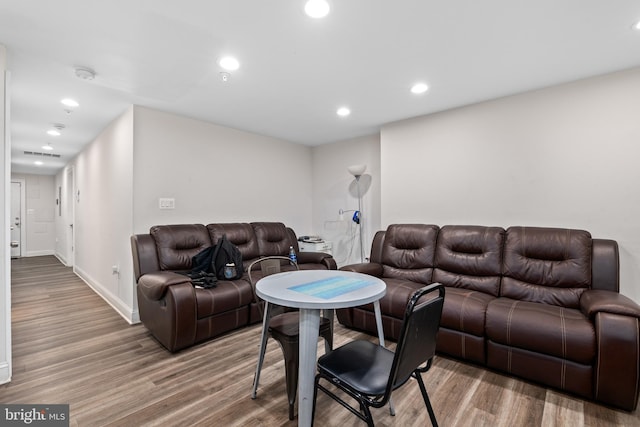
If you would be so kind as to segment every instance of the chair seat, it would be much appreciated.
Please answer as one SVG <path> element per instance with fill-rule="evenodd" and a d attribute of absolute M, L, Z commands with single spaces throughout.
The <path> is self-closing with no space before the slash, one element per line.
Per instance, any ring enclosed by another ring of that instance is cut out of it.
<path fill-rule="evenodd" d="M 299 311 L 294 311 L 290 312 L 286 312 L 275 316 L 271 318 L 269 326 L 269 333 L 275 334 L 297 340 L 299 337 Z M 330 320 L 324 317 L 320 317 L 320 336 L 322 336 L 324 332 L 330 331 Z"/>
<path fill-rule="evenodd" d="M 371 396 L 384 394 L 395 353 L 381 346 L 364 340 L 350 342 L 319 358 L 318 363 L 318 369 L 327 373 L 335 378 L 339 378 L 341 382 L 351 388 Z"/>

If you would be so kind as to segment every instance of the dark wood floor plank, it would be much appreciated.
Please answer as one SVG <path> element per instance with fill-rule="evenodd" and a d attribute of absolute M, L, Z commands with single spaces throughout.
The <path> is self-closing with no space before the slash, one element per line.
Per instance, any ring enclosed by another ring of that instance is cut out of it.
<path fill-rule="evenodd" d="M 211 341 L 174 354 L 168 352 L 148 334 L 143 325 L 129 325 L 82 281 L 53 257 L 12 259 L 12 298 L 13 378 L 11 383 L 0 386 L 0 403 L 69 403 L 71 412 L 70 426 L 248 426 L 252 427 L 295 426 L 297 422 L 288 420 L 283 358 L 277 343 L 269 339 L 257 400 L 250 399 L 260 331 L 259 325 L 243 328 Z M 431 371 L 423 377 L 441 426 L 564 426 L 640 426 L 638 411 L 631 413 L 611 409 L 469 364 L 438 356 Z M 428 426 L 428 417 L 417 384 L 412 381 L 393 394 L 397 416 L 390 416 L 387 408 L 373 410 L 377 426 Z M 341 427 L 362 426 L 362 422 L 324 395 L 319 395 L 315 426 Z M 375 342 L 375 338 L 342 327 L 336 323 L 335 346 L 356 339 L 368 339 Z M 323 343 L 318 344 L 319 355 L 323 350 Z"/>

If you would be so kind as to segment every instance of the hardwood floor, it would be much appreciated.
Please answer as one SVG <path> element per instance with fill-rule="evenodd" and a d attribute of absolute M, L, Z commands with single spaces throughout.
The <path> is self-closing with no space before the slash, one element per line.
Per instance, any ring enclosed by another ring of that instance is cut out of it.
<path fill-rule="evenodd" d="M 269 341 L 257 400 L 249 399 L 257 355 L 260 325 L 242 329 L 209 342 L 175 354 L 169 353 L 150 336 L 141 324 L 129 326 L 115 311 L 54 257 L 36 257 L 12 260 L 13 379 L 11 383 L 0 386 L 0 403 L 70 404 L 70 426 L 296 426 L 288 419 L 282 354 L 274 340 Z M 424 376 L 440 426 L 640 426 L 640 414 L 614 410 L 535 385 L 443 357 L 437 357 L 432 370 Z M 397 416 L 391 417 L 386 408 L 374 410 L 376 424 L 382 426 L 428 426 L 428 418 L 416 382 L 404 386 L 394 394 Z M 360 426 L 364 424 L 321 393 L 319 399 L 315 426 Z M 367 336 L 343 328 L 336 323 L 336 344 Z"/>

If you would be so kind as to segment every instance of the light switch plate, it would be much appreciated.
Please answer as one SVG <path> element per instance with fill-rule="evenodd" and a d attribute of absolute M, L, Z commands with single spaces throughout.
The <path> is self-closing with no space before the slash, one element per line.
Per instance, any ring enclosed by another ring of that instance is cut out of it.
<path fill-rule="evenodd" d="M 159 198 L 159 209 L 175 209 L 175 199 L 173 198 Z"/>

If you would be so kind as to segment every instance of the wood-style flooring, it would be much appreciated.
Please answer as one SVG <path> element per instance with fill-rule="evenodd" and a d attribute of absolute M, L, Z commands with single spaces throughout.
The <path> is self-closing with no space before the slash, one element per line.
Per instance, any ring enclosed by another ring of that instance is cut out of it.
<path fill-rule="evenodd" d="M 250 394 L 257 355 L 260 326 L 254 325 L 175 354 L 169 353 L 151 337 L 143 325 L 129 325 L 81 280 L 53 256 L 16 259 L 12 261 L 12 302 L 13 376 L 11 382 L 0 386 L 0 402 L 41 404 L 70 403 L 70 426 L 296 426 L 296 421 L 288 421 L 282 354 L 275 341 L 269 340 L 257 400 L 251 400 Z M 616 410 L 454 360 L 438 356 L 432 369 L 424 377 L 440 426 L 640 426 L 640 414 Z M 391 418 L 386 408 L 374 410 L 374 417 L 378 426 L 417 426 L 430 425 L 416 382 L 412 381 L 393 394 L 397 415 Z M 319 394 L 315 426 L 360 426 L 364 424 L 326 396 Z M 358 338 L 375 339 L 341 327 L 336 321 L 336 345 Z"/>

